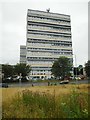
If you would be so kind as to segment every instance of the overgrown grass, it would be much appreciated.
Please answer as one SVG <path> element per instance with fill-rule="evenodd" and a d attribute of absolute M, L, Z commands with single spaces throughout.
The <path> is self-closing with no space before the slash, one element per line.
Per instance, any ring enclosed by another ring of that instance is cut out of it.
<path fill-rule="evenodd" d="M 20 92 L 19 92 L 14 96 L 10 99 L 8 103 L 4 101 L 2 104 L 3 111 L 2 112 L 2 117 L 5 118 L 87 118 L 88 116 L 88 94 L 86 93 L 82 93 L 78 92 L 76 88 L 72 88 L 74 89 L 68 94 L 63 94 L 56 96 L 56 92 L 54 88 L 53 93 L 53 94 L 42 92 L 42 93 L 38 91 L 34 92 L 30 91 L 31 90 L 26 89 Z"/>

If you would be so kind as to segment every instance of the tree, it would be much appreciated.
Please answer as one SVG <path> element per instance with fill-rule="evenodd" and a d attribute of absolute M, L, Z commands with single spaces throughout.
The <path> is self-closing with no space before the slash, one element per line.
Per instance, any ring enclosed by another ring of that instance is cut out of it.
<path fill-rule="evenodd" d="M 14 72 L 14 67 L 12 65 L 4 64 L 2 66 L 2 73 L 4 73 L 4 78 L 7 78 L 8 76 L 12 76 Z"/>
<path fill-rule="evenodd" d="M 71 70 L 72 70 L 72 65 L 70 63 L 69 58 L 63 56 L 59 58 L 53 63 L 51 71 L 52 73 L 52 75 L 56 76 L 54 77 L 61 79 L 59 78 L 63 79 L 66 78 L 64 77 L 69 75 Z"/>
<path fill-rule="evenodd" d="M 74 67 L 74 75 L 83 75 L 83 66 L 81 65 L 77 66 L 79 67 Z"/>
<path fill-rule="evenodd" d="M 85 70 L 88 78 L 89 77 L 90 79 L 90 61 L 89 59 L 85 65 Z"/>
<path fill-rule="evenodd" d="M 83 75 L 83 66 L 81 65 L 78 66 L 79 71 L 79 75 Z"/>
<path fill-rule="evenodd" d="M 31 71 L 31 67 L 30 66 L 23 63 L 22 63 L 15 65 L 15 73 L 19 75 L 21 74 L 23 77 L 27 76 L 30 71 Z"/>
<path fill-rule="evenodd" d="M 79 68 L 78 67 L 74 67 L 74 75 L 79 75 Z"/>

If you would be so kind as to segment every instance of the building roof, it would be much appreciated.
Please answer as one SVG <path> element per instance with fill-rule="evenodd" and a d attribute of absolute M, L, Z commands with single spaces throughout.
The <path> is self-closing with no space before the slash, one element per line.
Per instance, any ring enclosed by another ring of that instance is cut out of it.
<path fill-rule="evenodd" d="M 57 15 L 60 15 L 70 17 L 70 15 L 63 14 L 50 12 L 37 10 L 28 9 L 28 11 L 33 11 L 46 13 Z"/>

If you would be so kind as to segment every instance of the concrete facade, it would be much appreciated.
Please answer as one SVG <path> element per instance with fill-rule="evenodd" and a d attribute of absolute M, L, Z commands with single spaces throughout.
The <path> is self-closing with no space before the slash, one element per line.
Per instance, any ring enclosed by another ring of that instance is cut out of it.
<path fill-rule="evenodd" d="M 69 58 L 70 58 L 71 63 L 73 60 L 72 51 L 72 47 L 71 30 L 71 23 L 70 16 L 68 15 L 60 14 L 56 13 L 52 13 L 48 11 L 47 12 L 35 10 L 28 9 L 27 16 L 27 33 L 26 50 L 26 63 L 30 65 L 31 65 L 32 70 L 30 74 L 31 78 L 38 79 L 46 79 L 51 78 L 51 68 L 54 61 L 61 56 L 65 56 Z"/>
<path fill-rule="evenodd" d="M 26 63 L 26 46 L 25 45 L 21 45 L 20 48 L 20 63 Z"/>

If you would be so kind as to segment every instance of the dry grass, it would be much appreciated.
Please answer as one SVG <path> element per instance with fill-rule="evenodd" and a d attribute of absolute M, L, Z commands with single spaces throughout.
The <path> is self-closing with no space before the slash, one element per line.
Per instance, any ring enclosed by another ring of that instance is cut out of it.
<path fill-rule="evenodd" d="M 0 102 L 1 104 L 2 96 L 2 89 L 0 89 Z"/>
<path fill-rule="evenodd" d="M 3 118 L 41 118 L 79 118 L 83 118 L 83 117 L 87 118 L 88 114 L 88 94 L 87 94 L 90 87 L 90 85 L 86 84 L 83 84 L 79 85 L 69 85 L 51 86 L 38 86 L 22 88 L 16 87 L 18 88 L 6 88 L 2 89 L 2 104 L 3 110 L 2 114 Z"/>
<path fill-rule="evenodd" d="M 20 87 L 12 88 L 3 88 L 2 91 L 2 101 L 6 101 L 16 94 L 16 93 L 21 91 L 27 89 L 33 92 L 37 92 L 35 91 L 42 93 L 48 93 L 53 94 L 55 91 L 55 95 L 57 96 L 62 94 L 66 94 L 70 93 L 73 88 L 75 88 L 79 91 L 77 92 L 84 92 L 88 93 L 89 88 L 90 90 L 90 85 L 88 84 L 83 84 L 79 85 L 68 85 L 54 86 L 39 86 L 29 87 L 23 88 L 25 87 L 21 88 Z M 0 91 L 0 96 L 1 94 L 1 89 Z"/>

